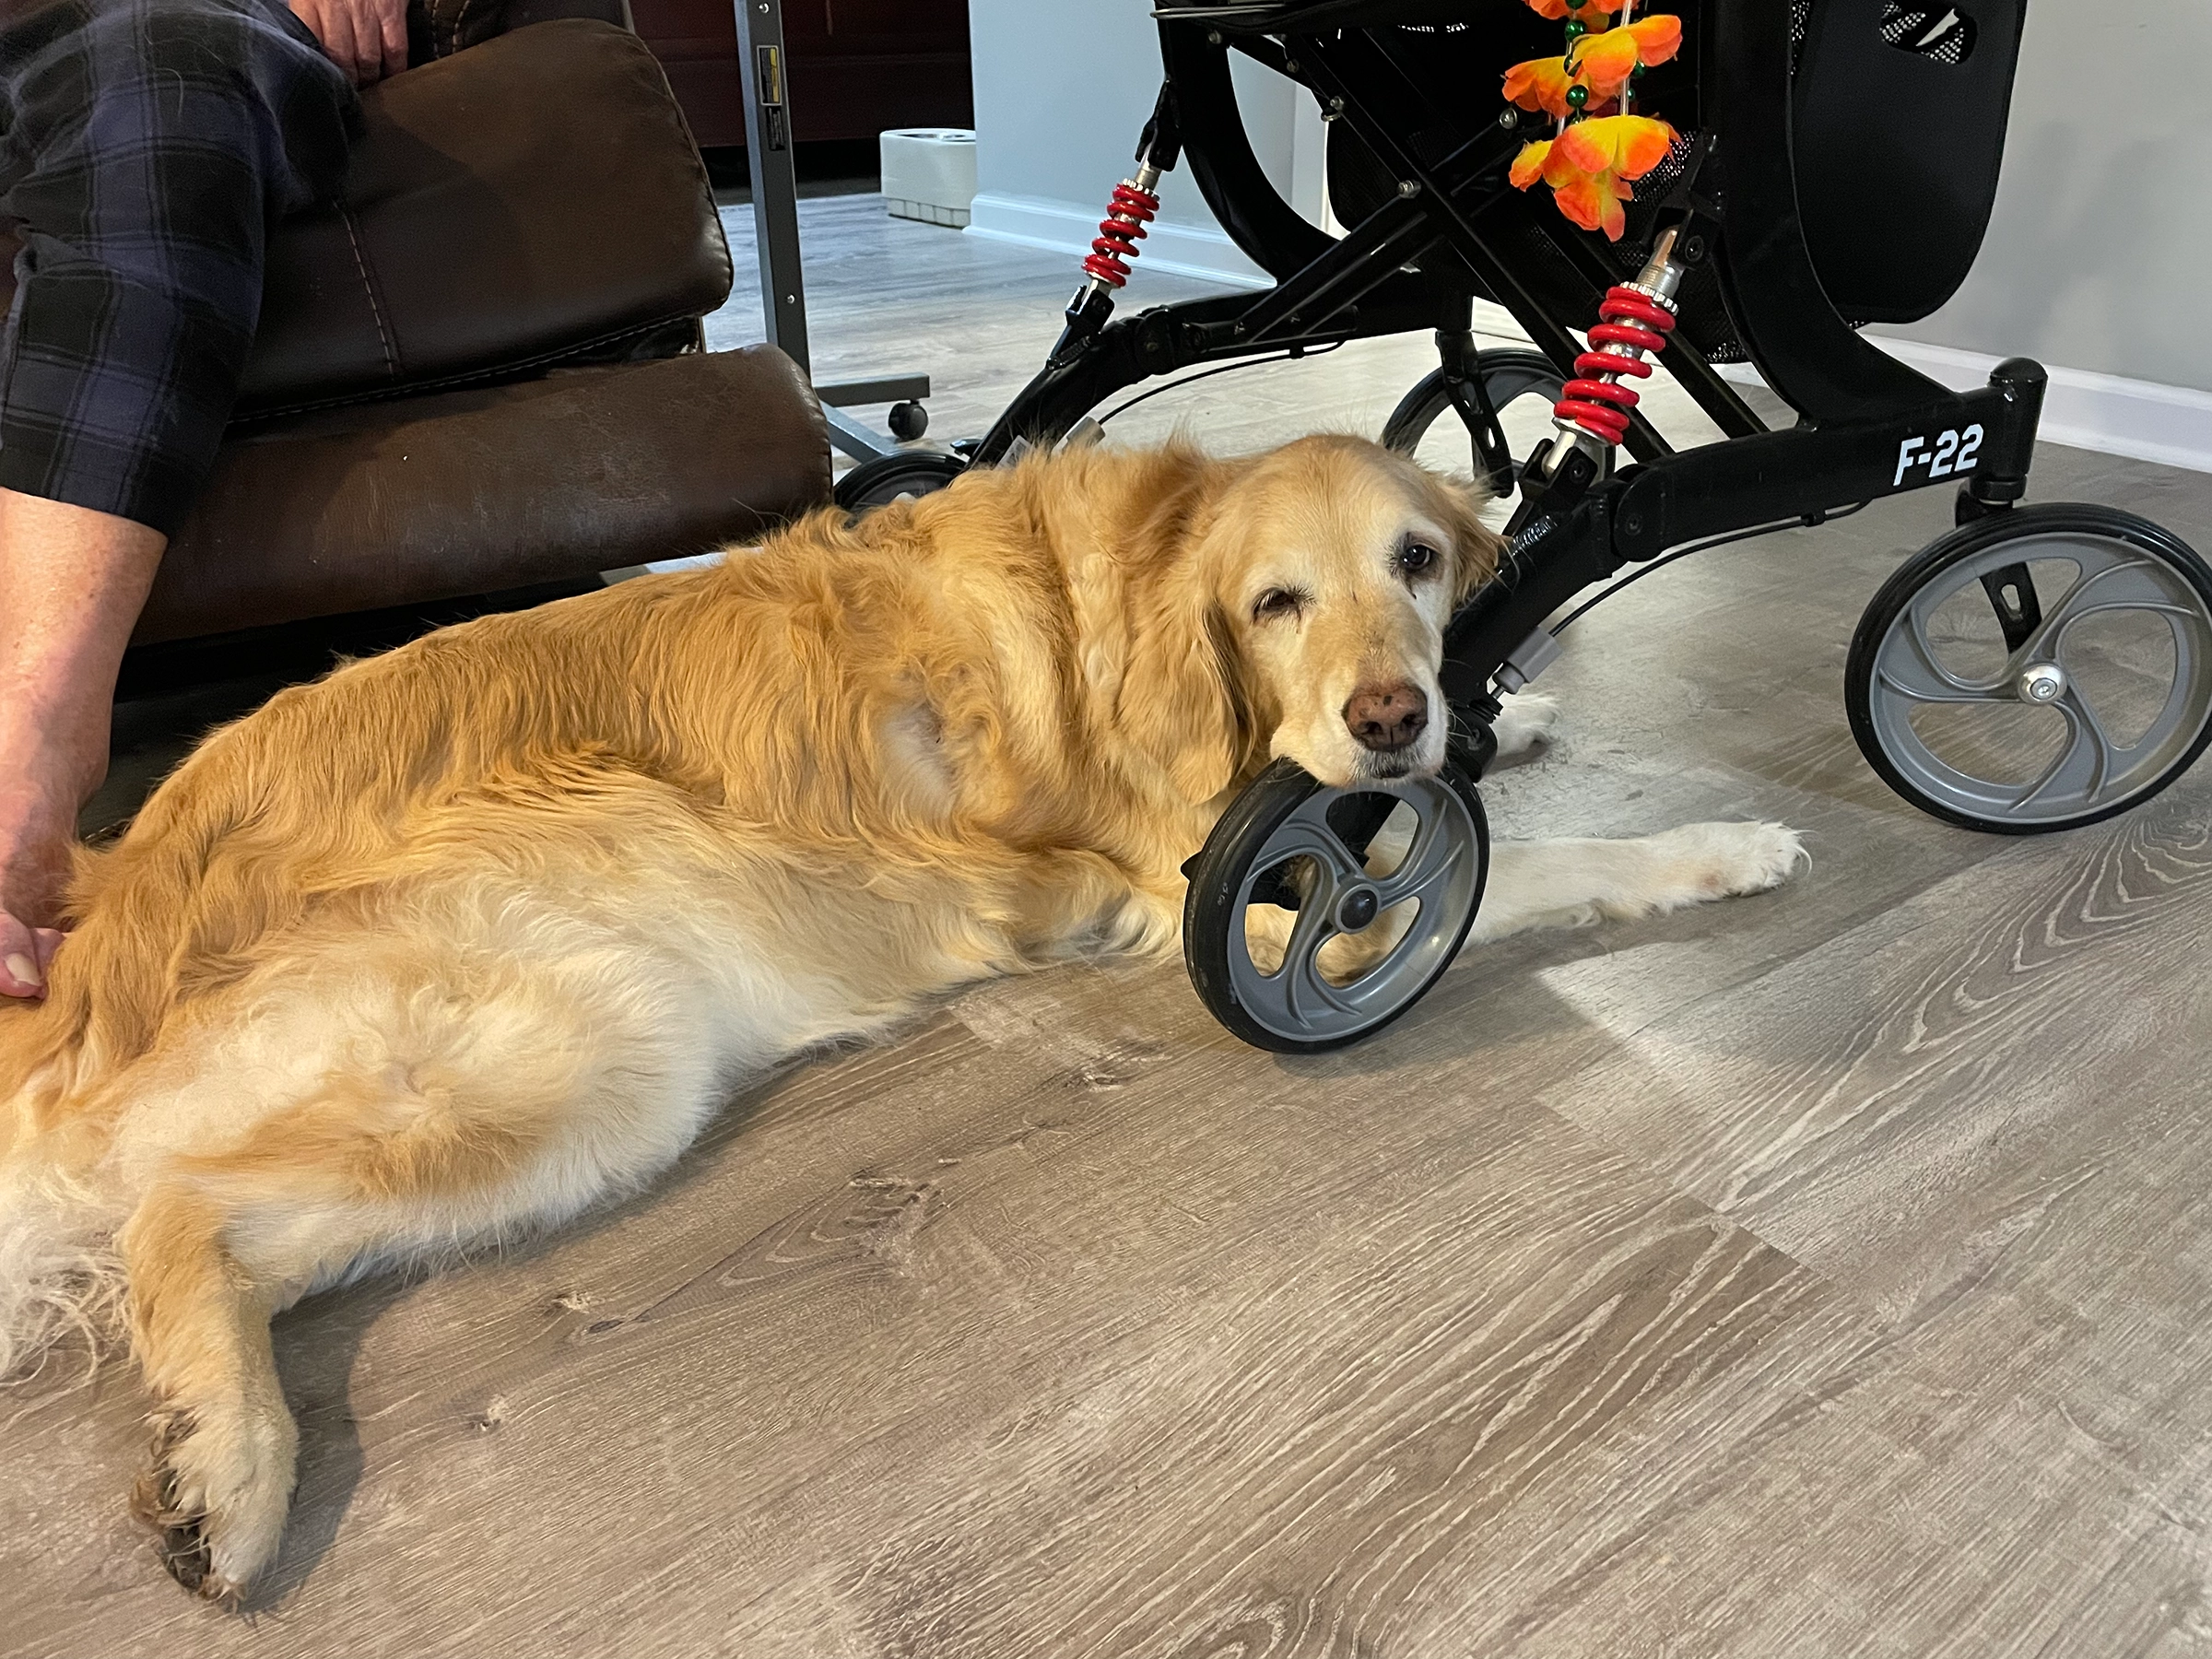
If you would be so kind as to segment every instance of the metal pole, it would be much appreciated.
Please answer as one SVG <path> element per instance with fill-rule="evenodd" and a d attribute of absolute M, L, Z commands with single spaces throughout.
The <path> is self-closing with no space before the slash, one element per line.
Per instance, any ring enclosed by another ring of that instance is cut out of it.
<path fill-rule="evenodd" d="M 796 209 L 795 173 L 781 0 L 734 0 L 765 335 L 812 380 L 804 281 Z M 906 375 L 816 387 L 833 445 L 860 460 L 895 452 L 897 444 L 843 414 L 839 405 L 925 399 L 931 391 L 928 376 Z"/>
<path fill-rule="evenodd" d="M 796 210 L 795 179 L 789 117 L 782 0 L 734 0 L 747 139 L 747 149 L 766 335 L 811 377 Z"/>

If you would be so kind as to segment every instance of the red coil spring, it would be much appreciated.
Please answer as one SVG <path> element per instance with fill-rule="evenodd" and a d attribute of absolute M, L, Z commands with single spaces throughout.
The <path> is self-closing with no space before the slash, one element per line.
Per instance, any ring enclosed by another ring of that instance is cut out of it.
<path fill-rule="evenodd" d="M 1600 307 L 1601 322 L 1588 332 L 1593 349 L 1579 355 L 1574 367 L 1579 377 L 1565 383 L 1561 399 L 1555 406 L 1555 416 L 1609 445 L 1621 442 L 1630 428 L 1630 415 L 1640 400 L 1636 390 L 1603 375 L 1649 378 L 1653 366 L 1639 356 L 1594 348 L 1612 345 L 1651 354 L 1663 349 L 1677 322 L 1674 314 L 1637 289 L 1623 285 L 1610 288 Z"/>
<path fill-rule="evenodd" d="M 1116 288 L 1124 286 L 1131 272 L 1127 262 L 1139 254 L 1135 243 L 1147 235 L 1145 225 L 1155 218 L 1159 205 L 1159 196 L 1126 181 L 1114 186 L 1108 217 L 1100 222 L 1100 236 L 1092 242 L 1093 253 L 1083 261 L 1083 268 L 1089 276 Z"/>

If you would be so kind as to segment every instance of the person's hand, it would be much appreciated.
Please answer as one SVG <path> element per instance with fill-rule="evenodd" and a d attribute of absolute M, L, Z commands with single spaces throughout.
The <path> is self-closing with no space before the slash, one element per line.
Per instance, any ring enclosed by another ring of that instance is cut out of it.
<path fill-rule="evenodd" d="M 53 911 L 69 869 L 70 823 L 53 819 L 53 815 L 25 809 L 23 800 L 12 796 L 0 802 L 0 997 L 42 998 L 48 970 L 65 935 L 57 929 L 33 925 L 31 920 Z"/>
<path fill-rule="evenodd" d="M 356 85 L 368 85 L 407 68 L 406 0 L 288 0 L 291 9 L 309 27 L 334 63 L 349 75 Z"/>
<path fill-rule="evenodd" d="M 54 955 L 64 941 L 65 935 L 51 928 L 32 928 L 0 910 L 0 996 L 36 1000 L 44 996 L 46 977 Z"/>

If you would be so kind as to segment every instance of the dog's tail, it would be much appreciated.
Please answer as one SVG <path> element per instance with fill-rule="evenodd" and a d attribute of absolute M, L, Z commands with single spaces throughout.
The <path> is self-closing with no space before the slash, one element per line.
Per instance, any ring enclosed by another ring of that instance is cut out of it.
<path fill-rule="evenodd" d="M 0 1162 L 0 1383 L 31 1373 L 62 1338 L 80 1338 L 89 1366 L 121 1330 L 124 1276 L 112 1249 L 111 1221 L 96 1206 L 65 1191 L 45 1191 L 25 1172 Z"/>

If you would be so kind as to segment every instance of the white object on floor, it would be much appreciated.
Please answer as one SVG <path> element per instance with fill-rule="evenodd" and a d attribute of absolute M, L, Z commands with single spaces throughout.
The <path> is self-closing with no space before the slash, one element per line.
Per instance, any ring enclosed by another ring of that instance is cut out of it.
<path fill-rule="evenodd" d="M 976 134 L 970 129 L 918 128 L 884 131 L 879 137 L 882 194 L 891 215 L 954 228 L 965 228 L 971 223 L 971 206 L 977 192 Z"/>

